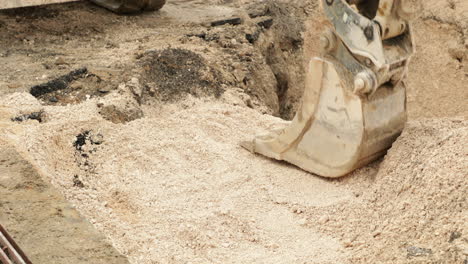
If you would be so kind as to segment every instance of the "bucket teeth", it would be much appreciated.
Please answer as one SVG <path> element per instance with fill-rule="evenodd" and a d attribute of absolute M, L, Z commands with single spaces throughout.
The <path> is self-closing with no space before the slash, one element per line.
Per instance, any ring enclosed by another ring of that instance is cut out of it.
<path fill-rule="evenodd" d="M 242 147 L 249 151 L 253 153 L 255 153 L 255 145 L 253 141 L 242 141 L 240 144 Z"/>

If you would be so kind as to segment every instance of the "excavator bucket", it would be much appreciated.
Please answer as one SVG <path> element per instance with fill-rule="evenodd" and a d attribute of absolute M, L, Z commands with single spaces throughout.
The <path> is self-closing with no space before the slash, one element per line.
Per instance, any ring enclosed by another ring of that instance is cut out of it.
<path fill-rule="evenodd" d="M 404 81 L 409 60 L 414 51 L 413 41 L 407 17 L 411 10 L 402 0 L 377 1 L 367 0 L 356 1 L 334 0 L 322 0 L 322 6 L 333 27 L 326 31 L 321 39 L 323 51 L 323 56 L 319 58 L 312 58 L 306 73 L 305 88 L 301 104 L 293 120 L 283 127 L 265 135 L 258 135 L 251 141 L 241 143 L 241 145 L 252 152 L 261 154 L 274 159 L 287 161 L 305 170 L 324 177 L 340 177 L 382 156 L 403 130 L 406 120 L 406 89 Z M 379 9 L 379 14 L 371 8 L 362 5 L 366 3 Z M 359 13 L 360 8 L 366 11 L 366 15 Z M 359 9 L 356 5 L 359 1 Z"/>

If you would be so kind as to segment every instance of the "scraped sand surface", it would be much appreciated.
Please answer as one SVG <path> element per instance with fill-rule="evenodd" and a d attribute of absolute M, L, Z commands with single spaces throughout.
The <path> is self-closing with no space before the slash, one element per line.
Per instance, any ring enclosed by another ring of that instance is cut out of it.
<path fill-rule="evenodd" d="M 408 111 L 410 119 L 404 132 L 385 157 L 338 180 L 324 179 L 287 164 L 251 154 L 238 144 L 285 121 L 269 114 L 289 116 L 298 104 L 302 89 L 300 72 L 302 53 L 313 56 L 318 48 L 318 36 L 323 28 L 317 2 L 279 1 L 270 7 L 273 11 L 235 26 L 228 25 L 208 30 L 204 23 L 235 14 L 248 15 L 238 10 L 248 4 L 264 5 L 264 1 L 195 1 L 173 0 L 159 13 L 146 14 L 139 17 L 118 17 L 85 2 L 60 6 L 42 7 L 33 12 L 10 11 L 0 14 L 0 19 L 12 26 L 0 28 L 5 38 L 0 40 L 1 72 L 9 73 L 0 82 L 0 135 L 20 152 L 46 180 L 50 181 L 132 263 L 370 263 L 429 263 L 466 264 L 468 260 L 468 203 L 466 199 L 468 185 L 467 60 L 467 6 L 464 0 L 445 1 L 427 0 L 422 15 L 414 24 L 417 52 L 410 66 L 408 80 Z M 27 91 L 32 86 L 70 72 L 84 65 L 89 67 L 89 74 L 71 85 L 64 92 L 37 99 Z M 147 50 L 153 51 L 153 61 L 168 77 L 173 69 L 188 79 L 152 79 L 141 72 L 141 58 L 147 58 Z M 271 29 L 260 29 L 257 43 L 251 44 L 245 37 L 259 30 L 257 23 L 271 18 L 275 21 Z M 148 95 L 165 86 L 174 97 L 164 102 Z M 16 117 L 40 113 L 41 120 L 11 121 Z M 193 15 L 178 19 L 174 12 L 189 12 L 193 9 Z M 285 80 L 290 87 L 282 94 L 277 91 Z M 303 46 L 294 46 L 300 37 L 306 40 Z M 192 59 L 178 64 L 185 56 Z M 190 87 L 194 83 L 205 87 Z M 157 81 L 166 85 L 158 88 Z"/>

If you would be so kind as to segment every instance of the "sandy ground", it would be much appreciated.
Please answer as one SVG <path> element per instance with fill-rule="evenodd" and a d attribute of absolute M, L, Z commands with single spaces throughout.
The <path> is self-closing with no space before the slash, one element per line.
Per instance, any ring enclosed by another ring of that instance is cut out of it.
<path fill-rule="evenodd" d="M 411 64 L 408 82 L 408 108 L 410 120 L 405 131 L 385 158 L 338 180 L 322 179 L 291 166 L 251 154 L 237 144 L 280 121 L 276 116 L 290 118 L 297 106 L 301 93 L 301 67 L 317 49 L 316 37 L 324 25 L 316 2 L 293 2 L 288 5 L 267 3 L 269 10 L 254 18 L 248 16 L 264 5 L 263 1 L 171 1 L 161 12 L 135 16 L 119 17 L 86 3 L 79 3 L 0 13 L 0 46 L 2 78 L 0 82 L 0 129 L 3 136 L 31 161 L 45 179 L 49 181 L 122 253 L 133 263 L 466 263 L 468 254 L 467 220 L 467 151 L 463 144 L 467 139 L 467 4 L 461 1 L 426 1 L 422 15 L 414 24 L 418 52 Z M 64 91 L 34 98 L 29 92 L 31 86 L 42 83 L 81 67 L 87 67 L 87 73 L 74 79 Z M 239 26 L 210 27 L 208 22 L 232 16 L 244 18 Z M 24 117 L 24 122 L 11 122 L 14 117 Z M 275 23 L 270 27 L 265 24 L 271 17 Z"/>
<path fill-rule="evenodd" d="M 128 263 L 127 259 L 116 251 L 114 247 L 84 218 L 76 210 L 64 197 L 64 196 L 39 174 L 37 169 L 29 162 L 11 145 L 1 140 L 0 165 L 0 219 L 1 223 L 15 239 L 32 263 L 115 263 L 121 264 Z"/>

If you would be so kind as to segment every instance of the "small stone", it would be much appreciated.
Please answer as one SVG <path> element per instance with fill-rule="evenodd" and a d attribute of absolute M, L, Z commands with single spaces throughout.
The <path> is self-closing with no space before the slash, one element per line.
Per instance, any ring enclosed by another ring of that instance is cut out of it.
<path fill-rule="evenodd" d="M 33 112 L 28 114 L 22 115 L 16 117 L 11 119 L 12 121 L 17 122 L 22 122 L 28 120 L 37 120 L 40 124 L 43 120 L 43 111 L 39 111 L 37 112 Z"/>
<path fill-rule="evenodd" d="M 85 187 L 81 180 L 79 179 L 78 175 L 74 175 L 73 182 L 73 186 L 76 187 L 81 188 Z"/>
<path fill-rule="evenodd" d="M 247 239 L 249 240 L 247 241 L 254 242 L 258 242 L 258 239 L 255 237 L 251 237 Z"/>
<path fill-rule="evenodd" d="M 407 248 L 407 257 L 420 257 L 432 255 L 432 250 L 430 249 L 422 248 L 414 246 L 410 246 L 408 247 Z"/>
<path fill-rule="evenodd" d="M 48 63 L 42 63 L 42 67 L 43 65 L 44 69 L 48 69 L 47 70 L 52 68 L 52 66 Z"/>
<path fill-rule="evenodd" d="M 302 214 L 304 211 L 300 208 L 294 208 L 293 211 L 293 213 L 300 214 Z"/>
<path fill-rule="evenodd" d="M 117 46 L 115 43 L 109 42 L 107 44 L 106 42 L 105 48 L 108 49 L 116 48 Z"/>
<path fill-rule="evenodd" d="M 63 57 L 57 57 L 55 61 L 55 64 L 58 65 L 66 65 L 68 64 Z"/>
<path fill-rule="evenodd" d="M 83 88 L 83 84 L 79 82 L 74 82 L 70 84 L 69 87 L 70 89 L 75 90 L 79 90 Z"/>
<path fill-rule="evenodd" d="M 109 85 L 102 87 L 98 89 L 99 92 L 103 94 L 105 94 L 109 93 L 112 89 L 113 88 Z"/>
<path fill-rule="evenodd" d="M 451 243 L 455 240 L 461 237 L 463 235 L 459 232 L 455 231 L 456 232 L 452 232 L 451 234 L 448 242 Z"/>
<path fill-rule="evenodd" d="M 279 247 L 279 245 L 275 243 L 274 243 L 270 245 L 270 248 L 274 249 L 278 249 Z"/>
<path fill-rule="evenodd" d="M 274 21 L 272 20 L 274 19 L 270 18 L 265 20 L 264 20 L 257 23 L 258 25 L 259 26 L 263 28 L 268 29 L 272 26 Z"/>
<path fill-rule="evenodd" d="M 221 245 L 226 248 L 228 248 L 230 245 L 230 243 L 224 242 L 226 243 L 222 243 Z"/>
<path fill-rule="evenodd" d="M 320 224 L 324 224 L 328 222 L 329 220 L 329 219 L 328 215 L 323 215 L 325 216 L 320 217 L 319 222 Z"/>
<path fill-rule="evenodd" d="M 89 137 L 91 143 L 97 145 L 99 145 L 103 143 L 104 142 L 104 138 L 103 135 L 98 133 L 99 134 L 91 134 Z"/>
<path fill-rule="evenodd" d="M 449 51 L 450 56 L 454 59 L 459 60 L 457 61 L 461 62 L 465 59 L 466 53 L 466 51 L 464 49 L 460 48 L 450 48 Z"/>
<path fill-rule="evenodd" d="M 17 83 L 11 83 L 13 84 L 8 84 L 7 87 L 11 89 L 15 89 L 21 87 L 21 84 Z"/>
<path fill-rule="evenodd" d="M 350 241 L 348 240 L 343 243 L 343 244 L 345 248 L 348 248 L 353 247 L 353 243 Z"/>
<path fill-rule="evenodd" d="M 249 98 L 247 99 L 246 99 L 245 103 L 249 108 L 253 108 L 253 104 L 251 99 Z"/>

